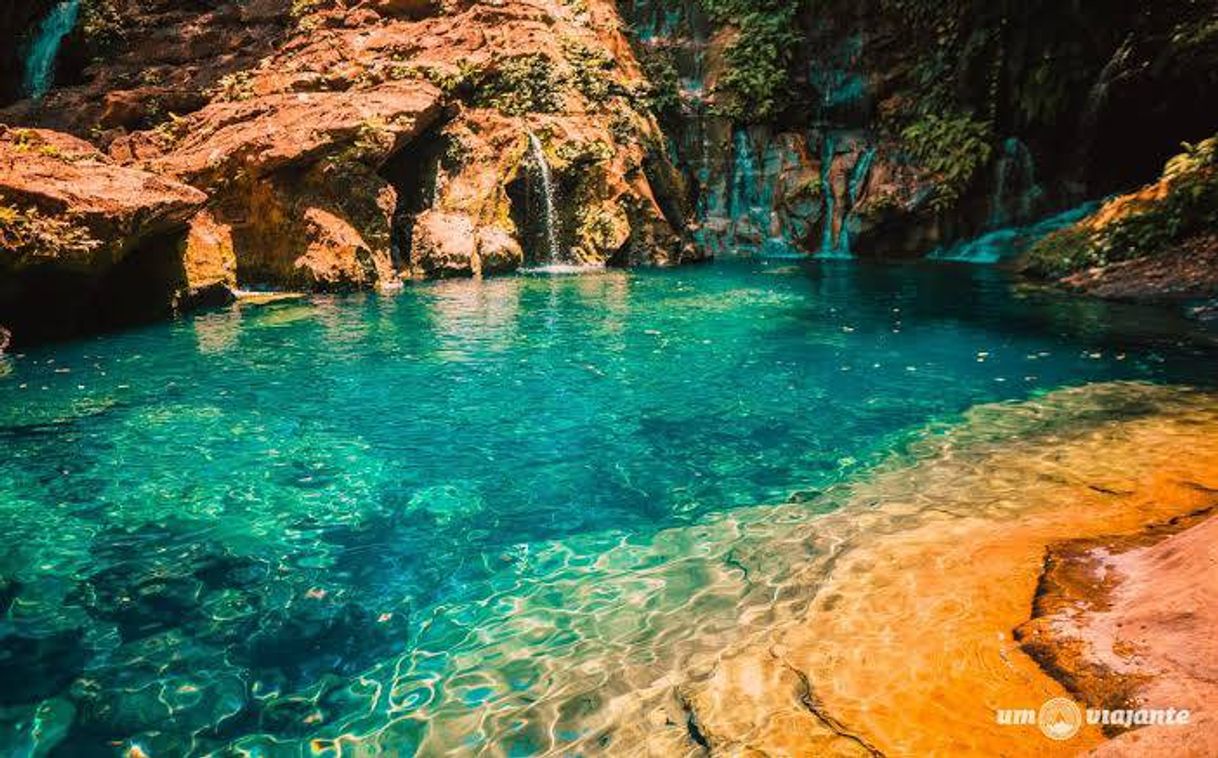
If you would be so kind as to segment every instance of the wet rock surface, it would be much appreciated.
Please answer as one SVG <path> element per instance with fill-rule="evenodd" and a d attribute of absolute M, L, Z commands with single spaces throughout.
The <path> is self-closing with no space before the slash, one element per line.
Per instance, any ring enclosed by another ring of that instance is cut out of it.
<path fill-rule="evenodd" d="M 1218 297 L 1218 235 L 1202 235 L 1164 252 L 1087 270 L 1065 277 L 1061 283 L 1070 289 L 1081 293 L 1109 299 L 1169 303 Z"/>

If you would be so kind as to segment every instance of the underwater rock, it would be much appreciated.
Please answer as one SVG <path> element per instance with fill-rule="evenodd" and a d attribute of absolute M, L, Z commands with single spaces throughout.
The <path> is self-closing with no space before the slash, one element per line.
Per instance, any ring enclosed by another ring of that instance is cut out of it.
<path fill-rule="evenodd" d="M 1046 549 L 1072 538 L 1141 532 L 1171 519 L 1212 509 L 1218 502 L 1216 414 L 1212 396 L 1142 385 L 1095 385 L 1051 394 L 1020 435 L 979 411 L 948 456 L 928 457 L 912 467 L 883 470 L 852 488 L 850 504 L 811 522 L 816 525 L 790 543 L 801 556 L 793 584 L 814 588 L 810 601 L 793 601 L 738 648 L 707 663 L 711 676 L 690 675 L 680 693 L 698 716 L 699 731 L 721 746 L 782 752 L 791 743 L 845 738 L 842 746 L 860 754 L 1023 754 L 1032 739 L 1039 754 L 1066 756 L 1104 745 L 1100 728 L 1088 725 L 1069 743 L 1050 743 L 1032 725 L 1028 733 L 997 722 L 993 709 L 1037 706 L 1052 697 L 1075 695 L 1070 677 L 1031 658 L 1012 632 L 1026 622 L 1040 581 Z M 1197 572 L 1213 572 L 1213 527 L 1196 533 L 1185 550 L 1185 531 L 1129 566 L 1140 594 L 1114 603 L 1147 612 L 1122 614 L 1123 629 L 1100 619 L 1094 631 L 1127 637 L 1155 653 L 1164 708 L 1197 677 L 1212 682 L 1213 583 Z M 1129 403 L 1134 412 L 1119 421 L 1087 422 L 1095 403 Z M 1199 730 L 1180 739 L 1212 740 L 1214 732 Z M 1160 585 L 1166 591 L 1154 602 L 1144 598 Z M 1170 650 L 1182 651 L 1179 666 L 1169 664 Z M 861 529 L 857 540 L 844 534 Z"/>
<path fill-rule="evenodd" d="M 285 684 L 290 688 L 305 686 L 328 674 L 352 675 L 368 667 L 372 662 L 385 659 L 405 649 L 408 641 L 408 613 L 377 614 L 356 604 L 333 601 L 318 591 L 293 601 L 284 609 L 271 611 L 261 616 L 257 630 L 241 641 L 233 652 L 236 658 L 266 680 Z"/>
<path fill-rule="evenodd" d="M 0 681 L 6 683 L 0 689 L 0 707 L 38 702 L 60 692 L 81 674 L 88 656 L 83 641 L 82 630 L 66 630 L 46 636 L 34 636 L 16 633 L 10 633 L 0 637 Z"/>

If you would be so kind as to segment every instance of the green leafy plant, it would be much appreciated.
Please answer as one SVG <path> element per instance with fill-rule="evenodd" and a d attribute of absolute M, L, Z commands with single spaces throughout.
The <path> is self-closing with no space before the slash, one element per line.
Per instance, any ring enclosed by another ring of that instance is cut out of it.
<path fill-rule="evenodd" d="M 1036 243 L 1025 255 L 1023 265 L 1024 271 L 1046 278 L 1058 278 L 1096 264 L 1098 260 L 1094 253 L 1089 232 L 1079 227 L 1072 227 L 1051 233 Z"/>
<path fill-rule="evenodd" d="M 645 94 L 646 101 L 654 113 L 661 118 L 672 118 L 679 114 L 681 105 L 680 82 L 674 52 L 669 46 L 644 46 L 639 52 L 639 60 L 650 86 Z"/>
<path fill-rule="evenodd" d="M 207 92 L 213 100 L 229 102 L 248 100 L 254 96 L 253 85 L 254 75 L 252 71 L 244 70 L 225 75 Z"/>
<path fill-rule="evenodd" d="M 567 42 L 563 47 L 569 65 L 572 71 L 572 81 L 576 88 L 592 103 L 605 104 L 620 89 L 612 75 L 617 67 L 616 63 L 605 51 L 593 49 L 580 42 Z"/>
<path fill-rule="evenodd" d="M 789 92 L 790 82 L 790 67 L 801 38 L 796 22 L 799 4 L 780 0 L 701 0 L 703 8 L 715 23 L 735 26 L 739 31 L 738 39 L 725 51 L 726 71 L 716 86 L 716 113 L 740 122 L 764 121 L 778 115 Z"/>
<path fill-rule="evenodd" d="M 528 54 L 500 60 L 493 68 L 483 72 L 476 85 L 474 104 L 480 107 L 493 107 L 509 115 L 522 115 L 532 112 L 550 113 L 558 111 L 562 105 L 562 79 L 556 72 L 553 62 L 546 56 L 539 54 Z"/>
<path fill-rule="evenodd" d="M 472 65 L 463 62 L 455 68 L 451 67 L 421 64 L 405 63 L 395 63 L 390 66 L 387 71 L 388 78 L 393 80 L 414 79 L 421 79 L 434 85 L 446 94 L 452 94 L 461 90 L 473 79 L 474 71 Z"/>
<path fill-rule="evenodd" d="M 1069 229 L 1050 235 L 1033 246 L 1025 257 L 1024 270 L 1038 276 L 1058 278 L 1082 269 L 1164 252 L 1195 236 L 1218 230 L 1218 135 L 1194 145 L 1185 143 L 1183 152 L 1170 159 L 1165 167 L 1158 187 L 1109 201 L 1092 217 Z"/>
<path fill-rule="evenodd" d="M 947 210 L 956 204 L 978 170 L 989 162 L 993 151 L 991 129 L 987 122 L 976 120 L 966 115 L 943 116 L 928 114 L 904 129 L 901 135 L 910 156 L 926 175 L 935 182 L 936 192 L 929 205 L 933 211 Z"/>
<path fill-rule="evenodd" d="M 84 0 L 80 6 L 79 28 L 90 57 L 96 59 L 103 59 L 109 57 L 121 47 L 126 37 L 126 29 L 123 16 L 116 7 L 114 0 Z"/>

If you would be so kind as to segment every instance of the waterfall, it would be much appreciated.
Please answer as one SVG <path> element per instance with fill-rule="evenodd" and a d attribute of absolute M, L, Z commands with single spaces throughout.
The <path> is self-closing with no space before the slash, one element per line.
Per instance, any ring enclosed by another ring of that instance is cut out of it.
<path fill-rule="evenodd" d="M 39 99 L 45 95 L 53 83 L 55 63 L 63 38 L 69 34 L 76 25 L 81 0 L 63 0 L 53 8 L 39 26 L 37 33 L 30 46 L 25 68 L 24 84 L 25 92 L 30 98 Z"/>
<path fill-rule="evenodd" d="M 858 157 L 848 180 L 848 205 L 843 214 L 837 249 L 840 256 L 847 258 L 852 257 L 850 237 L 851 233 L 850 224 L 857 203 L 870 175 L 871 167 L 877 152 L 875 147 L 868 147 Z"/>
<path fill-rule="evenodd" d="M 1020 222 L 1029 218 L 1038 202 L 1042 199 L 1044 192 L 1037 182 L 1034 157 L 1026 145 L 1019 138 L 1011 137 L 1004 141 L 1002 151 L 995 164 L 995 176 L 987 223 L 988 228 L 998 228 L 1013 222 Z"/>
<path fill-rule="evenodd" d="M 826 134 L 824 138 L 821 161 L 821 174 L 822 196 L 824 203 L 824 221 L 820 257 L 833 257 L 835 252 L 835 241 L 833 229 L 835 210 L 835 201 L 831 178 L 833 161 L 836 153 L 836 141 L 832 135 Z"/>
<path fill-rule="evenodd" d="M 1048 234 L 1073 225 L 1096 210 L 1099 206 L 1093 201 L 1022 227 L 1009 227 L 990 232 L 974 239 L 961 242 L 949 248 L 938 248 L 927 256 L 931 259 L 980 264 L 993 264 L 1012 258 L 1026 250 Z"/>
<path fill-rule="evenodd" d="M 870 146 L 860 152 L 847 178 L 840 223 L 835 236 L 834 225 L 837 204 L 832 181 L 832 170 L 837 148 L 836 138 L 826 134 L 822 156 L 821 179 L 825 221 L 822 236 L 821 248 L 818 254 L 819 258 L 839 258 L 844 259 L 853 257 L 851 247 L 851 225 L 853 213 L 869 178 L 877 150 Z"/>
<path fill-rule="evenodd" d="M 556 216 L 556 208 L 555 195 L 551 171 L 545 157 L 542 145 L 538 137 L 530 130 L 528 134 L 531 148 L 531 154 L 542 182 L 544 201 L 546 235 L 548 250 L 548 264 L 560 264 L 559 245 L 555 224 Z"/>

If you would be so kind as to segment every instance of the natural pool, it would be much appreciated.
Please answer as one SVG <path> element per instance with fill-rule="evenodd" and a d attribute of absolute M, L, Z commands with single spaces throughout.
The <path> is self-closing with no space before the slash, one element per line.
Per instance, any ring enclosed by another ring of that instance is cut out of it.
<path fill-rule="evenodd" d="M 731 625 L 735 607 L 707 589 L 721 580 L 703 561 L 704 526 L 747 506 L 793 500 L 784 516 L 833 508 L 832 490 L 979 404 L 1028 398 L 1057 388 L 1111 380 L 1212 384 L 1218 356 L 1210 336 L 1162 312 L 1019 290 L 997 270 L 947 265 L 878 266 L 843 262 L 739 261 L 683 269 L 446 282 L 416 286 L 392 297 L 356 296 L 233 309 L 27 353 L 0 367 L 0 527 L 6 535 L 0 558 L 0 753 L 109 754 L 134 745 L 153 756 L 238 748 L 261 754 L 337 751 L 339 743 L 400 750 L 471 752 L 491 742 L 505 754 L 531 754 L 597 736 L 588 725 L 614 707 L 585 684 L 600 677 L 627 676 L 605 691 L 653 687 L 662 658 L 716 624 Z M 620 661 L 654 664 L 638 682 Z"/>

